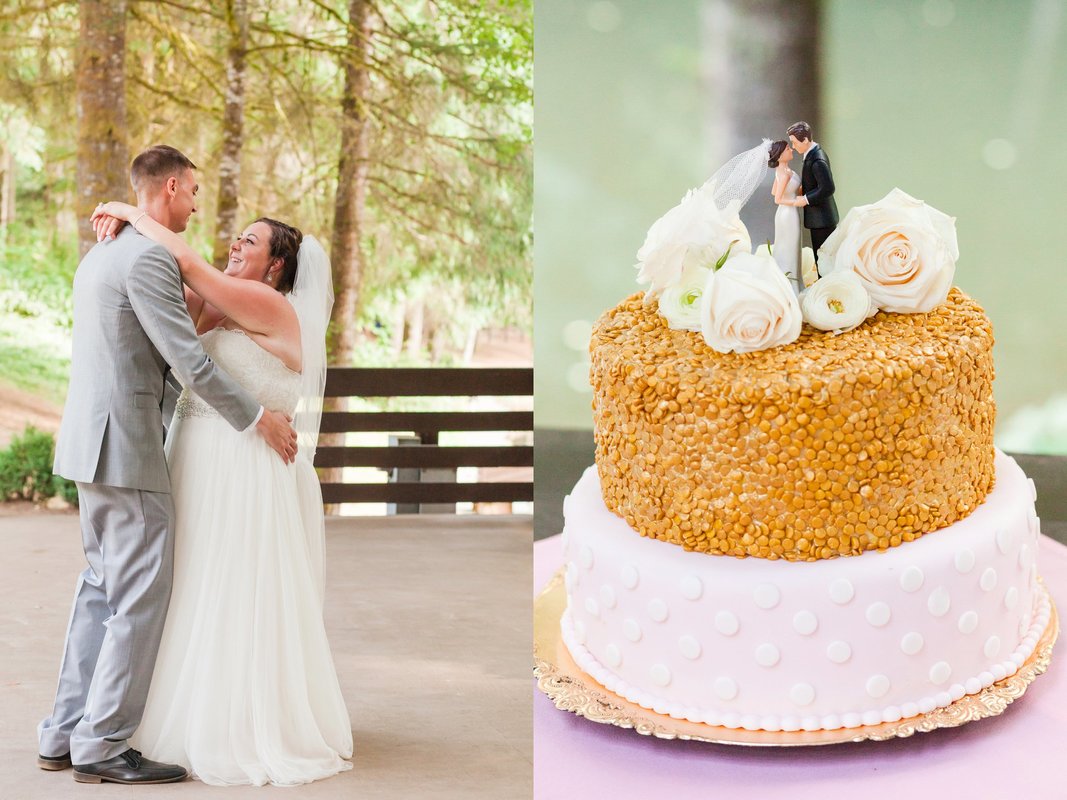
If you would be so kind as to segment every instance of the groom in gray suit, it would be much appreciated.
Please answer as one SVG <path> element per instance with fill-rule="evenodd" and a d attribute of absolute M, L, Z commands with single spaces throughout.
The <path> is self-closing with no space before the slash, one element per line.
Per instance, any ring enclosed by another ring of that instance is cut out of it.
<path fill-rule="evenodd" d="M 186 778 L 185 768 L 147 760 L 126 743 L 141 721 L 171 593 L 173 506 L 165 457 L 161 406 L 168 367 L 237 430 L 255 429 L 288 464 L 296 455 L 296 436 L 285 414 L 266 410 L 210 360 L 202 348 L 186 308 L 179 270 L 173 256 L 129 226 L 112 241 L 99 242 L 81 261 L 74 279 L 73 349 L 68 394 L 56 447 L 54 472 L 77 483 L 83 544 L 88 567 L 78 578 L 53 713 L 39 725 L 39 766 L 54 771 L 73 765 L 77 782 L 164 783 Z M 173 147 L 155 146 L 140 154 L 131 165 L 131 180 L 142 212 L 176 232 L 184 231 L 196 204 L 195 164 Z"/>

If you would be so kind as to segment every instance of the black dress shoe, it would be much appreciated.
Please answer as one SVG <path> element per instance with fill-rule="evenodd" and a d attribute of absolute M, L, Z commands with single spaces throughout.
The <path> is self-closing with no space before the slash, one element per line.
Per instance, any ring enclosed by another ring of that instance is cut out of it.
<path fill-rule="evenodd" d="M 131 748 L 119 755 L 107 760 L 81 765 L 74 765 L 74 780 L 83 783 L 95 783 L 110 782 L 124 784 L 157 784 L 181 781 L 187 777 L 187 770 L 181 766 L 161 763 L 144 758 L 140 752 Z"/>
<path fill-rule="evenodd" d="M 70 752 L 59 756 L 50 756 L 38 755 L 37 764 L 41 769 L 51 771 L 58 771 L 63 770 L 72 766 Z"/>

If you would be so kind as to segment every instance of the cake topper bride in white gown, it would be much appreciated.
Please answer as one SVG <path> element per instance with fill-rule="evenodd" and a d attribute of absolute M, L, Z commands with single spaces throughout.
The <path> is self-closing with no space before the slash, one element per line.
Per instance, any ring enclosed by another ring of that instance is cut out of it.
<path fill-rule="evenodd" d="M 788 166 L 794 154 L 787 140 L 778 140 L 769 145 L 768 166 L 776 170 L 771 192 L 777 206 L 774 222 L 774 240 L 772 255 L 783 272 L 790 280 L 798 293 L 805 289 L 801 263 L 801 230 L 798 194 L 802 179 Z"/>

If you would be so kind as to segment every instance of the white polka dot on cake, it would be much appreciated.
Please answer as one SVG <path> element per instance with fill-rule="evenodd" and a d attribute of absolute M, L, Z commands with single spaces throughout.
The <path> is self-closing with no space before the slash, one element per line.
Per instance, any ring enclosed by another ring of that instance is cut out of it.
<path fill-rule="evenodd" d="M 947 662 L 941 661 L 936 663 L 930 668 L 929 675 L 930 682 L 936 685 L 941 685 L 948 681 L 951 675 L 951 667 Z"/>
<path fill-rule="evenodd" d="M 928 609 L 931 614 L 936 617 L 941 617 L 948 613 L 951 606 L 951 599 L 948 591 L 944 586 L 940 586 L 929 595 L 927 605 Z"/>
<path fill-rule="evenodd" d="M 702 596 L 703 586 L 701 581 L 697 576 L 687 576 L 681 581 L 680 590 L 683 597 L 694 602 Z"/>
<path fill-rule="evenodd" d="M 1003 554 L 1007 554 L 1012 544 L 1011 530 L 1002 528 L 997 530 L 994 535 L 998 550 Z"/>
<path fill-rule="evenodd" d="M 642 637 L 642 631 L 639 623 L 636 619 L 628 618 L 623 623 L 623 632 L 627 639 L 633 642 L 639 641 Z"/>
<path fill-rule="evenodd" d="M 600 590 L 600 599 L 602 604 L 605 608 L 612 609 L 617 605 L 617 598 L 614 589 L 609 585 L 603 585 Z"/>
<path fill-rule="evenodd" d="M 818 620 L 815 614 L 807 610 L 801 610 L 794 615 L 793 620 L 793 626 L 795 631 L 800 634 L 805 636 L 813 634 L 816 630 L 818 626 Z"/>
<path fill-rule="evenodd" d="M 974 568 L 976 561 L 976 557 L 972 550 L 967 548 L 963 548 L 956 553 L 954 559 L 954 564 L 957 571 L 961 574 L 967 574 Z"/>
<path fill-rule="evenodd" d="M 720 611 L 716 614 L 715 621 L 715 626 L 717 631 L 726 636 L 734 636 L 738 631 L 740 626 L 738 618 L 732 612 L 726 611 Z"/>
<path fill-rule="evenodd" d="M 777 664 L 780 659 L 780 654 L 778 648 L 774 645 L 770 643 L 764 643 L 757 647 L 755 654 L 755 658 L 758 664 L 764 667 L 771 667 Z"/>
<path fill-rule="evenodd" d="M 682 655 L 686 658 L 692 660 L 698 659 L 702 653 L 702 649 L 698 640 L 694 637 L 690 635 L 684 635 L 678 640 L 679 649 Z"/>
<path fill-rule="evenodd" d="M 592 569 L 595 560 L 593 550 L 587 545 L 583 545 L 579 552 L 579 560 L 582 566 L 587 570 Z"/>
<path fill-rule="evenodd" d="M 587 633 L 584 623 L 579 620 L 575 620 L 573 623 L 573 627 L 576 640 L 580 644 L 586 643 Z"/>
<path fill-rule="evenodd" d="M 669 615 L 669 609 L 665 601 L 659 598 L 655 598 L 648 603 L 647 608 L 648 613 L 651 619 L 656 622 L 665 622 Z"/>
<path fill-rule="evenodd" d="M 653 682 L 659 686 L 666 686 L 670 684 L 672 677 L 669 668 L 663 664 L 655 664 L 650 671 L 650 676 Z"/>
<path fill-rule="evenodd" d="M 731 700 L 736 698 L 739 690 L 735 681 L 727 677 L 720 677 L 715 680 L 713 684 L 713 689 L 717 697 L 723 700 Z"/>
<path fill-rule="evenodd" d="M 805 683 L 797 683 L 791 688 L 789 693 L 790 699 L 795 705 L 802 707 L 809 705 L 815 700 L 815 689 L 811 684 Z"/>
<path fill-rule="evenodd" d="M 577 564 L 572 561 L 567 564 L 565 576 L 565 583 L 568 591 L 573 592 L 577 586 L 579 581 L 578 578 L 579 576 Z"/>
<path fill-rule="evenodd" d="M 875 674 L 868 678 L 866 685 L 867 694 L 871 697 L 877 699 L 882 697 L 890 690 L 890 682 L 888 677 L 883 674 Z"/>
<path fill-rule="evenodd" d="M 909 632 L 902 637 L 900 644 L 901 651 L 908 655 L 914 655 L 921 651 L 924 645 L 924 638 L 919 632 Z"/>
<path fill-rule="evenodd" d="M 846 663 L 851 657 L 851 648 L 849 644 L 843 641 L 833 641 L 828 646 L 826 652 L 827 658 L 834 663 L 841 664 Z"/>
<path fill-rule="evenodd" d="M 1018 603 L 1018 590 L 1014 587 L 1009 588 L 1005 594 L 1004 601 L 1005 607 L 1009 610 L 1014 610 Z"/>
<path fill-rule="evenodd" d="M 756 605 L 763 609 L 772 609 L 778 605 L 781 598 L 780 591 L 777 586 L 768 583 L 764 583 L 756 586 L 754 590 L 754 598 Z"/>
<path fill-rule="evenodd" d="M 620 576 L 623 586 L 628 589 L 632 590 L 636 588 L 639 582 L 639 573 L 636 567 L 629 563 L 622 568 Z"/>
<path fill-rule="evenodd" d="M 605 659 L 609 666 L 616 667 L 620 666 L 622 662 L 622 657 L 621 652 L 617 645 L 613 644 L 609 644 L 605 649 Z"/>
<path fill-rule="evenodd" d="M 891 611 L 889 605 L 884 602 L 879 601 L 871 604 L 867 607 L 865 615 L 867 622 L 873 626 L 878 627 L 883 627 L 888 623 L 891 617 Z"/>
<path fill-rule="evenodd" d="M 1018 562 L 1020 567 L 1024 569 L 1029 566 L 1031 555 L 1031 550 L 1028 544 L 1023 544 L 1020 549 Z"/>
<path fill-rule="evenodd" d="M 922 587 L 924 580 L 924 573 L 918 566 L 910 566 L 902 572 L 900 579 L 900 585 L 903 590 L 910 593 L 917 591 Z"/>
<path fill-rule="evenodd" d="M 976 612 L 972 610 L 964 613 L 959 617 L 957 624 L 958 629 L 961 633 L 968 634 L 972 633 L 977 628 L 978 622 L 978 616 Z"/>
<path fill-rule="evenodd" d="M 980 587 L 985 591 L 990 591 L 995 588 L 997 581 L 997 574 L 995 569 L 989 566 L 981 575 L 979 583 Z"/>
<path fill-rule="evenodd" d="M 829 585 L 829 596 L 834 603 L 840 605 L 844 605 L 850 602 L 853 598 L 855 593 L 853 585 L 849 580 L 841 578 L 836 580 Z"/>

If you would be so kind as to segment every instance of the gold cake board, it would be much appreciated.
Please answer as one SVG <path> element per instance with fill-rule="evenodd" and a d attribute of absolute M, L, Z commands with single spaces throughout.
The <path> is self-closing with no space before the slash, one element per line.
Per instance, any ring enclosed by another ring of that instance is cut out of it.
<path fill-rule="evenodd" d="M 579 668 L 562 641 L 560 619 L 567 606 L 562 568 L 554 576 L 534 602 L 534 670 L 539 689 L 551 699 L 557 708 L 575 713 L 591 721 L 635 730 L 639 734 L 665 739 L 679 739 L 713 743 L 755 746 L 810 746 L 869 740 L 882 741 L 950 727 L 1001 714 L 1012 702 L 1023 694 L 1034 679 L 1047 670 L 1059 629 L 1057 611 L 1043 582 L 1039 581 L 1039 590 L 1047 596 L 1050 607 L 1049 622 L 1033 652 L 1015 674 L 998 681 L 974 695 L 966 695 L 948 706 L 899 721 L 846 729 L 787 732 L 750 731 L 697 723 L 660 714 L 631 702 L 609 690 Z"/>

